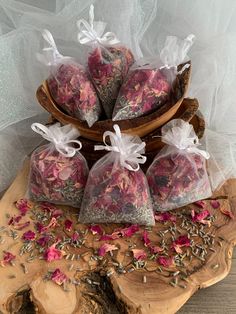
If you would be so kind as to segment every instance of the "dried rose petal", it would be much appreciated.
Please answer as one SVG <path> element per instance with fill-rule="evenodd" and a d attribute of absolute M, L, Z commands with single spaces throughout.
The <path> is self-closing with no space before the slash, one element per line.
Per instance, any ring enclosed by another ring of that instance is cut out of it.
<path fill-rule="evenodd" d="M 114 245 L 112 245 L 105 243 L 99 248 L 98 254 L 99 256 L 103 256 L 108 252 L 112 252 L 110 251 L 116 250 L 119 248 Z"/>
<path fill-rule="evenodd" d="M 194 222 L 198 222 L 204 224 L 209 224 L 209 221 L 206 220 L 207 217 L 210 216 L 210 212 L 208 210 L 204 210 L 199 213 L 196 214 L 194 210 L 192 210 L 191 213 L 192 219 Z"/>
<path fill-rule="evenodd" d="M 221 213 L 231 218 L 232 219 L 236 218 L 235 217 L 231 210 L 228 208 L 226 208 L 221 206 L 220 209 Z"/>
<path fill-rule="evenodd" d="M 106 235 L 101 236 L 100 241 L 103 240 L 113 240 L 117 239 L 121 237 L 130 237 L 138 231 L 139 231 L 139 226 L 137 225 L 131 225 L 131 226 L 126 228 L 120 229 L 119 229 L 115 231 L 110 235 L 104 234 Z"/>
<path fill-rule="evenodd" d="M 36 229 L 37 229 L 38 233 L 43 233 L 45 227 L 44 226 L 44 225 L 39 222 L 38 221 L 35 225 Z"/>
<path fill-rule="evenodd" d="M 29 200 L 25 199 L 19 199 L 15 204 L 16 208 L 20 211 L 22 216 L 24 216 L 27 212 L 28 211 L 33 207 L 32 203 Z"/>
<path fill-rule="evenodd" d="M 49 235 L 45 235 L 41 237 L 36 241 L 39 246 L 44 247 L 48 244 L 51 238 L 51 236 Z"/>
<path fill-rule="evenodd" d="M 145 260 L 147 257 L 147 255 L 145 251 L 141 249 L 132 249 L 133 255 L 135 259 L 139 261 L 140 260 Z"/>
<path fill-rule="evenodd" d="M 16 256 L 9 252 L 5 251 L 3 253 L 3 260 L 1 260 L 1 266 L 4 267 L 8 264 L 12 264 L 11 263 L 16 257 Z"/>
<path fill-rule="evenodd" d="M 161 256 L 157 258 L 157 262 L 161 265 L 165 267 L 169 267 L 173 265 L 174 264 L 174 260 L 173 257 Z"/>
<path fill-rule="evenodd" d="M 18 231 L 22 230 L 30 225 L 30 221 L 26 221 L 28 222 L 20 223 L 19 223 L 16 225 L 14 227 L 15 230 L 20 230 Z"/>
<path fill-rule="evenodd" d="M 161 213 L 155 214 L 155 220 L 158 222 L 164 222 L 168 221 L 175 222 L 177 221 L 177 217 L 174 215 L 168 212 L 165 212 Z"/>
<path fill-rule="evenodd" d="M 19 223 L 19 222 L 22 218 L 24 216 L 20 215 L 18 216 L 12 216 L 9 221 L 8 224 L 9 225 L 15 225 L 15 223 Z"/>
<path fill-rule="evenodd" d="M 99 234 L 99 235 L 103 234 L 103 232 L 102 228 L 98 225 L 93 225 L 89 227 L 89 229 L 92 233 L 94 235 Z"/>
<path fill-rule="evenodd" d="M 144 244 L 146 247 L 150 245 L 151 242 L 149 238 L 148 233 L 146 230 L 144 230 L 143 235 L 143 240 Z"/>
<path fill-rule="evenodd" d="M 35 240 L 36 236 L 35 232 L 34 232 L 30 230 L 26 232 L 22 235 L 22 239 L 26 241 L 31 241 Z"/>
<path fill-rule="evenodd" d="M 58 260 L 62 259 L 62 258 L 64 254 L 64 252 L 56 248 L 56 247 L 57 242 L 56 244 L 51 245 L 44 253 L 44 259 L 49 262 L 56 260 Z"/>
<path fill-rule="evenodd" d="M 211 200 L 210 203 L 213 208 L 216 209 L 220 207 L 220 202 L 216 200 Z"/>
<path fill-rule="evenodd" d="M 61 270 L 57 268 L 52 274 L 51 276 L 51 280 L 55 282 L 56 284 L 61 285 L 67 281 L 68 279 L 66 275 L 60 271 Z"/>
<path fill-rule="evenodd" d="M 78 240 L 80 236 L 78 232 L 75 231 L 71 237 L 71 240 L 74 242 Z"/>
<path fill-rule="evenodd" d="M 182 252 L 181 247 L 189 247 L 191 243 L 190 239 L 185 235 L 181 236 L 172 243 L 172 247 L 176 252 L 181 254 Z"/>
<path fill-rule="evenodd" d="M 73 222 L 71 220 L 67 219 L 66 221 L 65 219 L 64 225 L 66 230 L 70 232 L 72 229 Z"/>
<path fill-rule="evenodd" d="M 199 207 L 204 209 L 206 205 L 206 203 L 204 201 L 200 200 L 195 202 L 194 201 L 194 205 L 195 205 Z"/>
<path fill-rule="evenodd" d="M 149 247 L 152 254 L 155 254 L 160 253 L 164 251 L 164 248 L 157 246 L 151 246 Z"/>

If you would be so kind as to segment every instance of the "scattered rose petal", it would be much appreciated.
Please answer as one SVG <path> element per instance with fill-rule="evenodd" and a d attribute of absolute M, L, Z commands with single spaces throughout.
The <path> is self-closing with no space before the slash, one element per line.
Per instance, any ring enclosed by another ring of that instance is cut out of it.
<path fill-rule="evenodd" d="M 138 231 L 139 231 L 139 226 L 137 225 L 131 225 L 131 226 L 121 229 L 119 229 L 115 231 L 110 235 L 106 234 L 101 236 L 100 241 L 104 240 L 106 241 L 113 240 L 117 239 L 121 237 L 130 237 Z"/>
<path fill-rule="evenodd" d="M 31 241 L 35 240 L 36 236 L 35 232 L 34 232 L 30 230 L 26 232 L 22 235 L 22 239 L 27 241 Z"/>
<path fill-rule="evenodd" d="M 32 203 L 29 200 L 25 199 L 22 199 L 18 200 L 15 204 L 16 208 L 20 211 L 22 216 L 24 216 L 27 212 L 29 210 L 33 207 Z"/>
<path fill-rule="evenodd" d="M 190 245 L 190 240 L 186 235 L 182 235 L 184 236 L 181 236 L 172 243 L 172 247 L 176 252 L 181 254 L 182 253 L 182 249 L 180 248 L 185 247 L 189 247 Z"/>
<path fill-rule="evenodd" d="M 194 201 L 194 205 L 195 205 L 199 207 L 204 209 L 206 205 L 206 203 L 204 201 L 200 200 L 195 202 Z"/>
<path fill-rule="evenodd" d="M 199 213 L 195 213 L 195 212 L 193 209 L 191 212 L 192 219 L 194 222 L 198 222 L 204 224 L 208 224 L 210 227 L 210 222 L 205 219 L 209 216 L 210 216 L 210 212 L 208 210 L 204 210 Z"/>
<path fill-rule="evenodd" d="M 157 258 L 157 262 L 161 265 L 165 267 L 169 267 L 173 265 L 174 264 L 174 260 L 173 257 L 161 256 Z"/>
<path fill-rule="evenodd" d="M 51 238 L 50 235 L 45 235 L 41 237 L 36 241 L 39 246 L 44 247 L 48 244 Z"/>
<path fill-rule="evenodd" d="M 55 228 L 56 226 L 60 226 L 59 225 L 56 218 L 54 217 L 52 217 L 50 223 L 46 226 L 45 226 L 38 222 L 36 223 L 36 227 L 39 233 L 42 233 L 46 231 L 50 228 Z"/>
<path fill-rule="evenodd" d="M 47 213 L 51 213 L 51 216 L 57 218 L 63 215 L 63 211 L 60 209 L 59 209 L 54 205 L 50 203 L 46 202 L 40 202 L 40 206 L 42 209 L 43 210 L 49 212 Z"/>
<path fill-rule="evenodd" d="M 98 254 L 99 256 L 103 256 L 108 252 L 112 252 L 110 251 L 116 250 L 119 248 L 114 245 L 112 245 L 105 243 L 99 248 Z"/>
<path fill-rule="evenodd" d="M 22 215 L 18 215 L 20 216 L 15 216 L 11 217 L 8 223 L 8 225 L 15 225 L 15 223 L 20 223 L 18 222 L 22 219 Z"/>
<path fill-rule="evenodd" d="M 20 223 L 19 223 L 16 225 L 14 227 L 15 230 L 19 230 L 19 231 L 24 229 L 30 225 L 30 221 L 26 221 L 28 222 Z"/>
<path fill-rule="evenodd" d="M 107 241 L 114 240 L 120 238 L 119 234 L 118 233 L 114 233 L 110 235 L 106 234 L 104 236 L 103 234 L 99 240 L 102 241 Z"/>
<path fill-rule="evenodd" d="M 66 282 L 68 278 L 67 277 L 64 273 L 61 272 L 59 268 L 58 268 L 52 273 L 51 277 L 51 280 L 55 282 L 56 284 L 61 285 Z"/>
<path fill-rule="evenodd" d="M 154 254 L 160 253 L 164 251 L 164 249 L 158 246 L 151 246 L 150 249 L 151 253 Z"/>
<path fill-rule="evenodd" d="M 165 212 L 161 213 L 155 214 L 155 220 L 158 222 L 165 222 L 167 221 L 176 222 L 177 219 L 176 216 L 168 212 Z"/>
<path fill-rule="evenodd" d="M 72 229 L 73 222 L 71 220 L 67 219 L 66 221 L 65 219 L 64 225 L 66 230 L 70 232 Z"/>
<path fill-rule="evenodd" d="M 56 248 L 56 244 L 58 243 L 56 243 L 54 244 L 47 249 L 44 254 L 44 257 L 46 261 L 50 262 L 55 260 L 59 260 L 63 257 L 64 253 L 64 252 Z"/>
<path fill-rule="evenodd" d="M 10 264 L 16 257 L 16 256 L 9 252 L 5 251 L 3 253 L 3 260 L 1 260 L 1 266 L 4 267 L 8 264 Z"/>
<path fill-rule="evenodd" d="M 140 260 L 145 260 L 147 257 L 147 255 L 145 251 L 141 249 L 132 249 L 133 255 L 135 259 L 139 261 Z"/>
<path fill-rule="evenodd" d="M 235 217 L 231 210 L 229 208 L 221 207 L 220 208 L 221 213 L 231 218 L 232 219 L 236 218 Z"/>
<path fill-rule="evenodd" d="M 74 242 L 78 240 L 80 236 L 78 232 L 75 231 L 71 237 L 71 240 Z"/>
<path fill-rule="evenodd" d="M 44 225 L 38 222 L 37 221 L 36 225 L 35 225 L 38 232 L 41 233 L 43 232 L 45 227 L 44 226 Z"/>
<path fill-rule="evenodd" d="M 57 218 L 61 217 L 63 215 L 63 211 L 60 209 L 56 209 L 52 212 L 51 216 L 52 214 L 52 217 Z"/>
<path fill-rule="evenodd" d="M 216 209 L 220 207 L 220 202 L 216 200 L 211 200 L 210 203 L 213 208 Z"/>
<path fill-rule="evenodd" d="M 142 238 L 144 242 L 144 244 L 146 247 L 150 245 L 151 242 L 149 238 L 148 233 L 145 229 L 143 233 L 143 238 Z"/>
<path fill-rule="evenodd" d="M 93 225 L 89 227 L 89 229 L 92 233 L 94 235 L 98 234 L 101 235 L 103 234 L 102 228 L 98 225 Z"/>

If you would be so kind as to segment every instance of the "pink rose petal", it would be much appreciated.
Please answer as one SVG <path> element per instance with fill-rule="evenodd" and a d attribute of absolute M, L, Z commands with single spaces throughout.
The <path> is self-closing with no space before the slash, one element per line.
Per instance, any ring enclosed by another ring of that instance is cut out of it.
<path fill-rule="evenodd" d="M 167 221 L 176 222 L 177 219 L 176 216 L 168 212 L 165 212 L 161 213 L 155 214 L 155 220 L 158 222 L 165 222 Z"/>
<path fill-rule="evenodd" d="M 216 200 L 211 200 L 210 203 L 213 208 L 216 209 L 220 207 L 220 202 Z"/>
<path fill-rule="evenodd" d="M 154 254 L 160 253 L 164 251 L 164 249 L 158 246 L 151 246 L 150 249 L 151 253 Z"/>
<path fill-rule="evenodd" d="M 51 276 L 51 280 L 55 282 L 56 284 L 61 285 L 67 281 L 68 279 L 66 275 L 60 271 L 61 270 L 57 268 L 52 274 Z"/>
<path fill-rule="evenodd" d="M 44 259 L 49 262 L 56 260 L 58 260 L 62 259 L 62 258 L 64 254 L 64 252 L 60 250 L 55 247 L 57 243 L 55 244 L 54 244 L 47 249 L 44 254 Z"/>
<path fill-rule="evenodd" d="M 59 172 L 59 178 L 64 181 L 67 180 L 68 180 L 72 173 L 73 172 L 71 168 L 69 167 L 67 167 L 65 168 Z"/>
<path fill-rule="evenodd" d="M 31 241 L 35 240 L 36 236 L 35 232 L 34 232 L 30 230 L 26 232 L 22 235 L 22 239 L 26 241 Z"/>
<path fill-rule="evenodd" d="M 64 225 L 66 230 L 70 232 L 72 229 L 73 222 L 71 220 L 67 219 L 66 221 L 65 219 Z"/>
<path fill-rule="evenodd" d="M 49 235 L 45 235 L 41 237 L 37 240 L 37 244 L 42 247 L 45 247 L 49 242 L 51 238 L 51 236 Z"/>
<path fill-rule="evenodd" d="M 71 240 L 74 242 L 78 240 L 80 236 L 78 232 L 75 231 L 71 237 Z"/>
<path fill-rule="evenodd" d="M 108 252 L 110 252 L 114 250 L 118 250 L 118 247 L 114 246 L 116 245 L 112 245 L 105 243 L 99 248 L 98 254 L 99 256 L 103 256 Z"/>
<path fill-rule="evenodd" d="M 25 199 L 22 199 L 18 200 L 15 204 L 16 208 L 20 211 L 22 216 L 24 216 L 33 206 L 31 202 L 29 200 Z"/>
<path fill-rule="evenodd" d="M 92 233 L 94 235 L 98 234 L 101 235 L 103 234 L 103 232 L 102 228 L 98 225 L 93 225 L 89 227 L 89 229 Z"/>
<path fill-rule="evenodd" d="M 147 255 L 145 251 L 141 249 L 132 249 L 133 255 L 135 259 L 139 261 L 140 260 L 145 260 L 147 257 Z"/>
<path fill-rule="evenodd" d="M 210 212 L 208 210 L 204 210 L 199 213 L 195 213 L 195 212 L 193 209 L 191 212 L 192 219 L 194 222 L 198 222 L 204 224 L 209 224 L 210 222 L 205 219 L 209 216 L 210 216 Z"/>
<path fill-rule="evenodd" d="M 165 267 L 169 267 L 173 265 L 174 264 L 174 260 L 173 257 L 161 256 L 157 258 L 157 262 L 161 265 Z"/>
<path fill-rule="evenodd" d="M 16 256 L 9 252 L 5 251 L 3 253 L 3 260 L 1 260 L 1 263 L 0 261 L 2 267 L 4 267 L 8 264 L 12 264 L 11 263 L 16 257 Z"/>
<path fill-rule="evenodd" d="M 143 235 L 143 240 L 144 244 L 146 247 L 150 245 L 151 242 L 149 238 L 148 233 L 146 230 L 144 230 Z"/>
<path fill-rule="evenodd" d="M 181 254 L 182 252 L 181 248 L 184 247 L 189 247 L 191 243 L 190 239 L 186 236 L 184 235 L 182 236 L 181 236 L 172 243 L 172 247 L 176 252 Z"/>
<path fill-rule="evenodd" d="M 204 209 L 206 205 L 207 204 L 203 201 L 202 200 L 194 202 L 194 206 L 195 205 L 199 207 Z"/>

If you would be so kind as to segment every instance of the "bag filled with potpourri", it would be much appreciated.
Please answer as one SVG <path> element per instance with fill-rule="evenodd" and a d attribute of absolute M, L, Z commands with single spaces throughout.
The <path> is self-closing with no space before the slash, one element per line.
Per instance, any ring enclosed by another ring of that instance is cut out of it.
<path fill-rule="evenodd" d="M 212 193 L 211 187 L 206 167 L 206 160 L 210 157 L 207 152 L 198 148 L 199 144 L 199 140 L 191 124 L 180 119 L 174 119 L 162 127 L 162 141 L 167 144 L 156 156 L 153 162 L 148 169 L 146 174 L 153 202 L 154 210 L 159 211 L 167 211 L 173 209 L 210 197 Z"/>
<path fill-rule="evenodd" d="M 108 32 L 104 34 L 106 23 L 99 21 L 94 22 L 94 6 L 91 4 L 89 14 L 89 23 L 83 19 L 79 20 L 77 23 L 79 29 L 78 40 L 81 44 L 89 46 L 93 48 L 88 57 L 88 71 L 97 91 L 106 115 L 109 120 L 112 116 L 113 109 L 121 86 L 128 72 L 129 68 L 134 63 L 134 58 L 132 52 L 127 48 L 121 44 L 114 33 Z"/>
<path fill-rule="evenodd" d="M 189 35 L 186 39 L 181 40 L 174 36 L 167 36 L 164 47 L 159 56 L 147 59 L 143 58 L 137 61 L 131 68 L 120 90 L 114 109 L 112 119 L 113 121 L 136 118 L 153 112 L 166 103 L 169 99 L 173 83 L 178 73 L 177 69 L 179 64 L 183 63 L 187 56 L 187 53 L 192 45 L 194 39 L 194 35 Z"/>
<path fill-rule="evenodd" d="M 62 56 L 58 51 L 54 40 L 51 33 L 47 30 L 43 30 L 43 37 L 49 45 L 49 47 L 43 49 L 42 54 L 37 54 L 38 60 L 50 68 L 50 74 L 47 80 L 47 85 L 51 95 L 57 104 L 71 116 L 87 122 L 90 127 L 98 120 L 101 114 L 101 107 L 95 89 L 86 72 L 85 68 L 70 57 Z"/>
<path fill-rule="evenodd" d="M 104 142 L 105 146 L 95 146 L 95 150 L 105 149 L 110 152 L 96 162 L 90 171 L 83 198 L 79 219 L 83 223 L 127 223 L 145 225 L 154 225 L 154 219 L 152 203 L 146 178 L 139 165 L 145 163 L 146 157 L 141 155 L 144 151 L 145 144 L 139 137 L 121 134 L 118 124 L 114 126 L 115 133 L 108 131 L 104 133 Z M 110 147 L 106 141 L 106 137 L 110 137 Z"/>
<path fill-rule="evenodd" d="M 30 171 L 28 189 L 28 193 L 31 200 L 36 201 L 45 201 L 57 204 L 68 205 L 76 207 L 80 207 L 89 171 L 86 160 L 79 151 L 82 146 L 80 141 L 76 140 L 79 135 L 79 131 L 71 125 L 66 125 L 61 127 L 59 123 L 57 123 L 49 127 L 37 123 L 32 124 L 32 129 L 51 143 L 39 147 L 32 153 L 30 163 Z"/>

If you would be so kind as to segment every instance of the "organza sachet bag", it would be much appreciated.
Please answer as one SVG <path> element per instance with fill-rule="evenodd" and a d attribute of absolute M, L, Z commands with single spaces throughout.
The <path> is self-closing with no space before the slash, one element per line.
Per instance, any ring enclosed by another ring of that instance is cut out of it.
<path fill-rule="evenodd" d="M 28 190 L 29 197 L 34 201 L 45 201 L 57 204 L 62 204 L 76 207 L 80 207 L 89 171 L 86 160 L 79 151 L 82 147 L 81 142 L 75 139 L 79 136 L 79 131 L 71 125 L 66 125 L 61 127 L 59 123 L 57 123 L 49 127 L 37 123 L 32 124 L 32 129 L 51 143 L 38 147 L 32 154 L 30 162 L 30 172 Z"/>
<path fill-rule="evenodd" d="M 91 4 L 89 14 L 89 23 L 83 19 L 79 20 L 77 23 L 79 30 L 78 37 L 78 41 L 93 48 L 88 57 L 88 70 L 91 78 L 95 86 L 107 117 L 111 119 L 114 106 L 121 86 L 128 72 L 129 68 L 134 62 L 134 58 L 132 52 L 127 48 L 121 44 L 114 33 L 108 32 L 104 34 L 106 23 L 100 21 L 94 22 L 94 6 Z"/>
<path fill-rule="evenodd" d="M 101 107 L 95 89 L 86 72 L 85 68 L 70 57 L 65 57 L 58 52 L 56 45 L 51 33 L 47 30 L 43 30 L 43 37 L 49 45 L 49 47 L 43 49 L 43 54 L 37 54 L 38 60 L 50 68 L 50 75 L 47 80 L 47 85 L 52 97 L 59 106 L 70 115 L 88 123 L 90 128 L 99 118 L 101 113 Z"/>
<path fill-rule="evenodd" d="M 159 211 L 166 211 L 180 207 L 196 201 L 210 197 L 212 193 L 209 179 L 206 167 L 206 160 L 210 157 L 207 152 L 198 148 L 199 144 L 198 138 L 194 131 L 193 126 L 188 123 L 180 119 L 176 119 L 169 122 L 164 126 L 162 128 L 162 142 L 167 144 L 157 155 L 148 169 L 146 174 L 151 194 L 153 200 L 154 210 Z"/>
<path fill-rule="evenodd" d="M 96 162 L 90 171 L 83 198 L 79 219 L 83 223 L 128 223 L 144 225 L 154 225 L 154 220 L 153 209 L 147 181 L 145 176 L 139 165 L 145 163 L 146 157 L 141 155 L 144 151 L 145 143 L 141 141 L 139 137 L 121 134 L 118 124 L 114 126 L 115 133 L 108 131 L 104 133 L 103 139 L 105 146 L 95 146 L 95 150 L 99 150 L 104 149 L 110 152 Z M 106 144 L 106 137 L 109 137 L 111 145 Z"/>
<path fill-rule="evenodd" d="M 184 62 L 187 57 L 188 52 L 193 43 L 194 35 L 189 35 L 186 39 L 181 40 L 174 36 L 168 36 L 164 46 L 159 56 L 147 59 L 143 58 L 138 61 L 131 67 L 127 77 L 120 90 L 114 109 L 112 119 L 114 121 L 126 119 L 131 119 L 148 114 L 158 109 L 168 101 L 172 88 L 173 83 L 178 73 L 178 65 Z"/>

